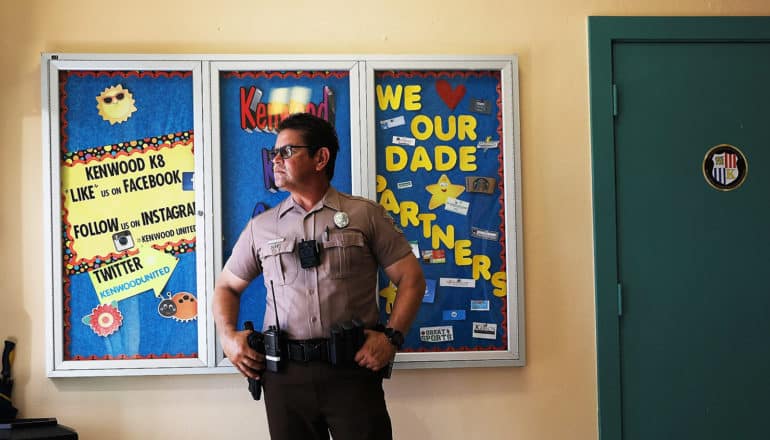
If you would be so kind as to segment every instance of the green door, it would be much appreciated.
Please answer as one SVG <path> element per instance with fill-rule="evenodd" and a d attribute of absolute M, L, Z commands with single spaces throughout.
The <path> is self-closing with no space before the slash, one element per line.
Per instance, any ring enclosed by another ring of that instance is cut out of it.
<path fill-rule="evenodd" d="M 770 429 L 770 43 L 666 42 L 616 42 L 612 47 L 612 73 L 617 92 L 614 149 L 618 287 L 621 313 L 618 319 L 620 410 L 622 440 L 709 439 L 769 439 Z M 708 157 L 711 148 L 725 143 L 735 148 L 724 147 Z"/>

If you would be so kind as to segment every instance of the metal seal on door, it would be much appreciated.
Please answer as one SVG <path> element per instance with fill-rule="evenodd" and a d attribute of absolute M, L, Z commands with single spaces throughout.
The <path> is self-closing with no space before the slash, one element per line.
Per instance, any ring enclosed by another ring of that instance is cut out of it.
<path fill-rule="evenodd" d="M 748 173 L 748 163 L 744 154 L 735 146 L 728 144 L 719 144 L 709 149 L 704 158 L 702 168 L 704 177 L 707 183 L 716 190 L 723 191 L 731 191 L 740 187 L 744 182 Z"/>

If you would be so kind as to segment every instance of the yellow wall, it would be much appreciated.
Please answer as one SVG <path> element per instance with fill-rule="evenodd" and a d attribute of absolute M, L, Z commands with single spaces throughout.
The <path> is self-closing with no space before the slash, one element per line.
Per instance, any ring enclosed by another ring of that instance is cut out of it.
<path fill-rule="evenodd" d="M 242 53 L 518 54 L 520 67 L 527 347 L 528 366 L 511 368 L 398 371 L 386 386 L 396 439 L 597 439 L 596 355 L 593 274 L 586 16 L 594 15 L 770 15 L 770 5 L 763 0 L 501 0 L 285 1 L 221 0 L 217 1 L 141 0 L 114 2 L 99 0 L 0 0 L 0 149 L 0 209 L 4 210 L 0 222 L 0 338 L 12 336 L 18 339 L 14 399 L 24 417 L 55 416 L 78 430 L 82 439 L 174 439 L 267 438 L 267 428 L 262 404 L 251 401 L 242 378 L 232 375 L 66 379 L 49 380 L 45 377 L 44 300 L 42 265 L 43 194 L 40 103 L 40 52 Z"/>

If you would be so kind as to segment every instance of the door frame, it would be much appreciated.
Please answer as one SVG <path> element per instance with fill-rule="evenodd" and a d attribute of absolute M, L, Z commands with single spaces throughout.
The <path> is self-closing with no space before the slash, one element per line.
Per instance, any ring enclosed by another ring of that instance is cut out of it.
<path fill-rule="evenodd" d="M 622 439 L 620 348 L 619 321 L 622 305 L 619 293 L 616 209 L 614 123 L 615 103 L 613 87 L 613 47 L 616 43 L 647 42 L 770 42 L 770 17 L 620 17 L 592 16 L 588 19 L 588 37 L 592 171 L 596 320 L 598 405 L 598 430 L 600 439 Z"/>

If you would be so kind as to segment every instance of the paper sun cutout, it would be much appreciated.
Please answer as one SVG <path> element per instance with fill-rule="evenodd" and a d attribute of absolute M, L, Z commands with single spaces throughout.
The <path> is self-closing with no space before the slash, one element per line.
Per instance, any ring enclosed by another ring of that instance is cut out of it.
<path fill-rule="evenodd" d="M 104 120 L 110 122 L 111 125 L 127 121 L 136 110 L 134 97 L 129 90 L 123 88 L 121 84 L 117 85 L 106 88 L 100 95 L 96 97 L 98 113 Z"/>
<path fill-rule="evenodd" d="M 428 208 L 432 210 L 447 203 L 447 197 L 456 198 L 465 191 L 465 186 L 452 184 L 446 174 L 442 174 L 437 183 L 425 186 L 427 191 L 432 194 Z"/>

